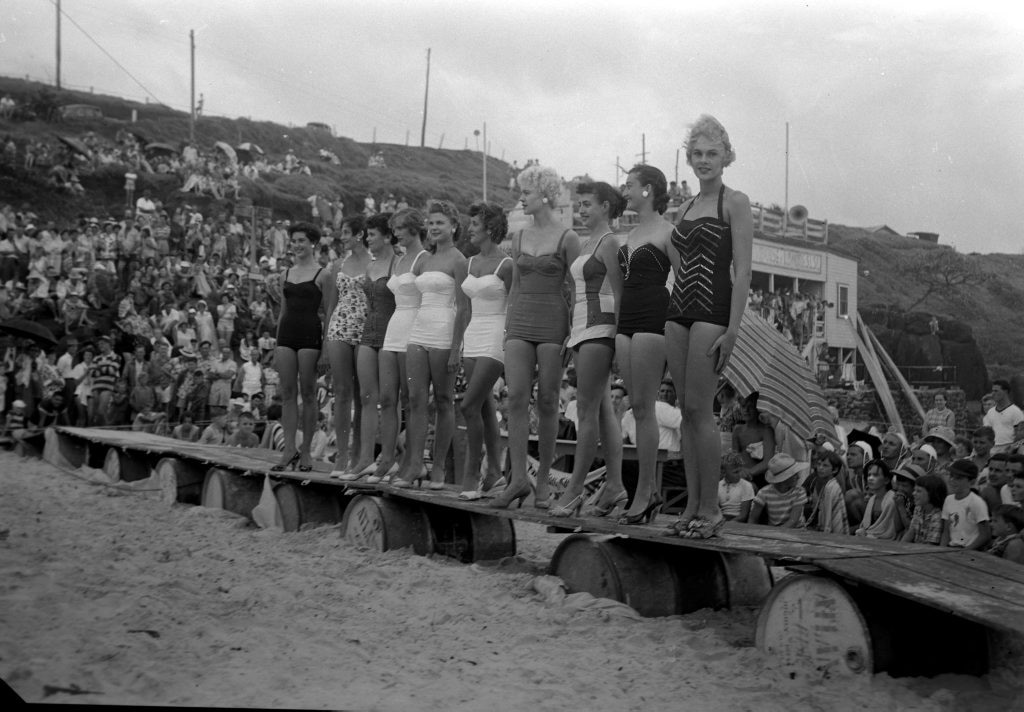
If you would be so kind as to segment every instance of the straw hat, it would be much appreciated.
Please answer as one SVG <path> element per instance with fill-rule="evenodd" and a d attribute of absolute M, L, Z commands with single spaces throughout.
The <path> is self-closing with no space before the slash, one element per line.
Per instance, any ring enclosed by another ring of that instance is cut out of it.
<path fill-rule="evenodd" d="M 786 453 L 777 453 L 769 460 L 768 469 L 765 475 L 766 482 L 773 484 L 782 482 L 807 470 L 809 464 L 805 462 L 798 462 L 790 455 Z"/>

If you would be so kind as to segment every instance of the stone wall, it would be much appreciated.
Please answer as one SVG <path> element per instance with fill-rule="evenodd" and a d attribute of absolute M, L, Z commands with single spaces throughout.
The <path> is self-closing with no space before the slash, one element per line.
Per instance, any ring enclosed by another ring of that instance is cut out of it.
<path fill-rule="evenodd" d="M 840 389 L 826 389 L 824 393 L 826 400 L 837 407 L 841 419 L 855 422 L 861 424 L 875 425 L 883 432 L 887 427 L 883 406 L 874 389 L 859 391 Z M 956 416 L 956 430 L 958 435 L 969 436 L 970 432 L 980 424 L 980 417 L 968 410 L 966 394 L 960 389 L 945 389 L 948 407 L 953 410 Z M 922 422 L 915 412 L 910 402 L 901 391 L 894 391 L 893 396 L 908 436 L 912 440 L 921 434 Z M 940 389 L 919 389 L 914 392 L 926 411 L 933 407 L 935 393 L 944 392 Z"/>

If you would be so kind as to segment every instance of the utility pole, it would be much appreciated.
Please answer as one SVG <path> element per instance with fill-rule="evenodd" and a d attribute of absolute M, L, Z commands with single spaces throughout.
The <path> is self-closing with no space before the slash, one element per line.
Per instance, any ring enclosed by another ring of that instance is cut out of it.
<path fill-rule="evenodd" d="M 431 49 L 428 47 L 427 54 L 426 79 L 424 99 L 423 119 L 421 133 L 421 147 L 425 147 L 425 136 L 427 121 L 428 98 L 429 94 L 430 59 Z"/>
<path fill-rule="evenodd" d="M 486 121 L 483 125 L 483 188 L 482 192 L 483 196 L 483 201 L 487 202 L 487 155 L 488 153 L 487 144 Z"/>
<path fill-rule="evenodd" d="M 56 0 L 56 89 L 61 90 L 61 0 Z"/>
<path fill-rule="evenodd" d="M 638 154 L 641 159 L 641 164 L 646 166 L 646 136 L 644 132 L 642 135 L 642 153 Z"/>
<path fill-rule="evenodd" d="M 195 125 L 196 117 L 195 94 L 195 51 L 194 30 L 190 30 L 190 67 L 191 79 L 190 102 L 191 109 L 190 114 L 190 142 L 195 142 Z"/>
<path fill-rule="evenodd" d="M 788 209 L 789 211 L 788 198 L 789 170 L 789 121 L 786 122 L 785 147 L 785 184 L 783 218 L 783 234 L 785 234 L 788 224 Z"/>

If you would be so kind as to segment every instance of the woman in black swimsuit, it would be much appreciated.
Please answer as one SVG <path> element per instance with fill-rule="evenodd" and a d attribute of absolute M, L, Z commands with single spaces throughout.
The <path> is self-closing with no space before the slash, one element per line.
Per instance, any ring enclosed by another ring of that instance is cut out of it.
<path fill-rule="evenodd" d="M 277 344 L 274 355 L 275 366 L 280 376 L 280 391 L 282 399 L 282 416 L 281 421 L 285 436 L 284 457 L 271 469 L 279 471 L 299 464 L 299 470 L 306 472 L 312 469 L 310 446 L 317 422 L 316 391 L 316 369 L 325 335 L 325 327 L 321 317 L 323 292 L 331 275 L 324 271 L 315 258 L 315 248 L 321 237 L 319 230 L 313 225 L 299 222 L 291 226 L 289 232 L 294 263 L 284 274 L 282 287 L 283 305 L 278 323 Z M 300 392 L 302 397 L 302 423 L 303 441 L 300 447 L 296 448 L 296 434 L 299 418 L 297 397 Z"/>
<path fill-rule="evenodd" d="M 672 225 L 662 217 L 668 205 L 667 181 L 662 171 L 652 166 L 640 164 L 633 167 L 627 176 L 624 194 L 628 206 L 637 212 L 639 220 L 617 253 L 622 277 L 616 343 L 616 358 L 620 373 L 630 394 L 630 401 L 636 423 L 636 443 L 638 463 L 637 485 L 629 508 L 619 519 L 619 524 L 635 524 L 651 521 L 660 509 L 662 497 L 655 487 L 659 438 L 659 429 L 655 410 L 665 366 L 664 321 L 669 294 L 666 285 L 670 264 L 667 254 Z"/>
<path fill-rule="evenodd" d="M 723 185 L 723 169 L 736 158 L 724 127 L 714 118 L 703 114 L 692 127 L 685 143 L 686 159 L 700 181 L 700 194 L 687 202 L 671 236 L 670 256 L 675 272 L 675 282 L 669 305 L 665 333 L 668 366 L 683 403 L 682 441 L 688 494 L 686 508 L 668 533 L 686 537 L 707 538 L 715 535 L 725 520 L 718 506 L 718 482 L 720 471 L 721 445 L 712 414 L 717 381 L 733 350 L 746 304 L 751 273 L 753 226 L 748 196 Z"/>

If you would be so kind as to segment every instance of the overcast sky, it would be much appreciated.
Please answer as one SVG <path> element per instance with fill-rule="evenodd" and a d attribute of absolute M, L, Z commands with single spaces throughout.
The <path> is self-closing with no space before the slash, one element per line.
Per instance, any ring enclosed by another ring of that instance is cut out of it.
<path fill-rule="evenodd" d="M 726 172 L 726 182 L 762 204 L 785 204 L 785 124 L 790 124 L 789 205 L 805 204 L 811 217 L 854 226 L 886 224 L 901 232 L 931 231 L 962 251 L 1022 253 L 1024 242 L 1024 13 L 1005 2 L 933 0 L 927 3 L 803 2 L 733 0 L 728 3 L 562 1 L 556 2 L 275 0 L 64 0 L 62 83 L 142 100 L 145 95 L 186 111 L 189 103 L 188 30 L 197 31 L 197 92 L 205 96 L 205 113 L 296 123 L 323 121 L 357 141 L 378 141 L 419 144 L 428 46 L 432 49 L 427 146 L 476 149 L 474 130 L 486 123 L 492 153 L 509 161 L 538 158 L 567 177 L 585 173 L 615 183 L 617 159 L 625 168 L 638 161 L 646 133 L 647 160 L 675 179 L 676 156 L 688 126 L 702 112 L 717 116 L 729 131 L 738 159 Z M 0 73 L 52 81 L 55 73 L 55 4 L 49 0 L 0 0 Z M 71 20 L 131 73 L 117 67 Z M 695 183 L 683 157 L 677 175 Z"/>

